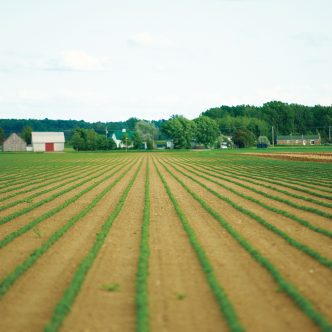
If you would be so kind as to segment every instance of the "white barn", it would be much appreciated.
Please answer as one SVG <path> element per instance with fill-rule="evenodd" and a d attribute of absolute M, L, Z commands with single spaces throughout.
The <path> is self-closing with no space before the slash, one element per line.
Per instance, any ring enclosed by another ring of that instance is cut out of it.
<path fill-rule="evenodd" d="M 32 132 L 32 143 L 33 151 L 36 152 L 63 152 L 64 150 L 65 137 L 63 132 Z"/>

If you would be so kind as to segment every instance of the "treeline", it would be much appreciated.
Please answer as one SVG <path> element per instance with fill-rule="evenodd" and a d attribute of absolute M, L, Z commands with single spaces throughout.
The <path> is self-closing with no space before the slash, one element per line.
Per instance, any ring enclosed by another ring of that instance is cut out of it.
<path fill-rule="evenodd" d="M 297 134 L 313 134 L 320 133 L 323 140 L 327 140 L 329 132 L 329 126 L 332 126 L 332 106 L 322 106 L 318 105 L 312 106 L 306 106 L 298 104 L 290 104 L 277 101 L 272 101 L 259 106 L 242 105 L 234 106 L 223 106 L 209 109 L 202 114 L 211 118 L 217 121 L 220 130 L 224 133 L 233 133 L 236 128 L 247 128 L 257 136 L 262 135 L 270 136 L 271 128 L 273 125 L 276 133 L 280 135 Z"/>
<path fill-rule="evenodd" d="M 129 131 L 135 129 L 136 123 L 140 121 L 139 119 L 132 117 L 126 121 L 114 122 L 98 122 L 92 123 L 81 120 L 52 120 L 47 118 L 42 120 L 30 119 L 0 119 L 0 127 L 3 131 L 6 138 L 12 133 L 22 133 L 25 128 L 30 127 L 34 131 L 60 131 L 64 132 L 67 142 L 73 136 L 75 129 L 79 128 L 86 129 L 92 129 L 98 134 L 105 134 L 105 130 L 107 127 L 108 132 L 113 132 L 111 131 L 126 129 Z M 152 121 L 158 129 L 165 120 L 160 120 L 156 121 Z"/>

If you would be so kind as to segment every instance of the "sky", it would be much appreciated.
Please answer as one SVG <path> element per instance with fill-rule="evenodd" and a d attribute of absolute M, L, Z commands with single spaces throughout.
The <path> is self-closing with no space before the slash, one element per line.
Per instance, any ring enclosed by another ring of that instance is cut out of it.
<path fill-rule="evenodd" d="M 69 119 L 91 121 L 124 121 L 131 117 L 149 120 L 166 119 L 175 114 L 181 114 L 190 119 L 196 118 L 207 109 L 224 105 L 237 105 L 242 104 L 259 105 L 272 100 L 309 105 L 332 105 L 332 0 L 120 0 L 0 0 L 0 118 Z"/>

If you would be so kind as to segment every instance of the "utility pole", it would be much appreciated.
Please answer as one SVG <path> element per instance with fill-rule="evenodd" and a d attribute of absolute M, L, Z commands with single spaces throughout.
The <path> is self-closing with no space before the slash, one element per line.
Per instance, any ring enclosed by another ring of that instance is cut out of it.
<path fill-rule="evenodd" d="M 272 126 L 272 146 L 274 149 L 274 126 Z"/>
<path fill-rule="evenodd" d="M 331 144 L 331 127 L 329 124 L 329 141 Z"/>

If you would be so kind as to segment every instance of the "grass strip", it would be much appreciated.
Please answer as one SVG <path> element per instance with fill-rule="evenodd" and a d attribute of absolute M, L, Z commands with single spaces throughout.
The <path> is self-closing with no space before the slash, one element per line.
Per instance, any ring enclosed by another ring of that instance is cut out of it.
<path fill-rule="evenodd" d="M 185 231 L 201 265 L 210 287 L 216 299 L 218 304 L 221 311 L 224 316 L 230 331 L 237 332 L 245 331 L 243 327 L 242 327 L 235 310 L 229 299 L 227 294 L 218 281 L 217 277 L 216 277 L 212 266 L 207 257 L 205 252 L 200 244 L 194 231 L 189 224 L 187 219 L 180 207 L 176 199 L 170 189 L 166 181 L 159 170 L 154 160 L 153 159 L 154 165 L 161 180 L 173 205 Z"/>
<path fill-rule="evenodd" d="M 33 251 L 28 258 L 27 258 L 21 263 L 10 273 L 0 282 L 0 299 L 7 293 L 10 288 L 18 278 L 24 274 L 47 250 L 54 244 L 72 227 L 82 218 L 88 214 L 97 204 L 109 191 L 113 187 L 129 172 L 131 168 L 128 168 L 123 174 L 108 186 L 98 195 L 82 210 L 74 216 L 63 226 L 52 234 L 47 241 L 38 248 Z"/>
<path fill-rule="evenodd" d="M 98 254 L 106 238 L 115 219 L 116 219 L 123 207 L 130 190 L 132 187 L 142 166 L 142 161 L 139 166 L 122 195 L 115 209 L 103 225 L 99 233 L 97 233 L 95 241 L 88 253 L 83 259 L 76 270 L 72 279 L 59 302 L 54 309 L 52 317 L 48 324 L 43 331 L 47 332 L 53 332 L 59 330 L 64 320 L 69 313 L 74 302 L 79 292 L 87 274 Z"/>
<path fill-rule="evenodd" d="M 173 165 L 172 167 L 180 173 L 193 181 L 220 199 L 224 201 L 240 212 L 250 217 L 263 226 L 278 235 L 291 245 L 306 254 L 318 261 L 322 265 L 332 270 L 332 261 L 318 253 L 318 252 L 308 246 L 301 243 L 291 237 L 286 233 L 281 230 L 275 226 L 271 224 L 261 217 L 237 204 L 225 196 L 220 194 L 207 186 L 201 182 L 182 171 Z M 220 184 L 217 182 L 215 182 L 201 175 L 201 177 L 213 183 Z M 245 196 L 246 195 L 239 194 L 240 197 Z M 226 186 L 220 185 L 224 188 Z"/>
<path fill-rule="evenodd" d="M 149 246 L 149 237 L 150 215 L 150 204 L 149 181 L 149 165 L 147 159 L 146 166 L 145 196 L 145 201 L 143 217 L 143 221 L 141 231 L 141 236 L 140 253 L 137 270 L 136 277 L 136 297 L 135 295 L 136 303 L 136 332 L 147 332 L 150 330 L 149 317 L 149 307 L 148 286 L 149 264 L 150 249 Z"/>
<path fill-rule="evenodd" d="M 275 266 L 262 254 L 256 249 L 242 236 L 219 214 L 211 207 L 199 196 L 191 190 L 177 177 L 163 165 L 163 166 L 174 179 L 197 201 L 198 201 L 205 210 L 218 221 L 223 228 L 250 254 L 255 261 L 256 261 L 269 272 L 278 285 L 280 289 L 284 291 L 305 314 L 324 332 L 332 332 L 332 324 L 326 319 L 324 315 L 315 309 L 313 305 L 308 299 L 304 297 L 294 285 L 287 281 Z"/>
<path fill-rule="evenodd" d="M 102 183 L 110 178 L 115 174 L 119 172 L 118 169 L 107 176 L 96 182 L 90 186 L 58 206 L 51 210 L 36 218 L 28 224 L 27 224 L 15 231 L 9 234 L 0 240 L 0 249 L 3 248 L 10 243 L 15 239 L 20 236 L 32 229 L 40 223 L 54 215 L 70 205 L 76 201 L 85 194 L 92 190 Z M 118 165 L 113 167 L 113 169 L 118 166 Z"/>

